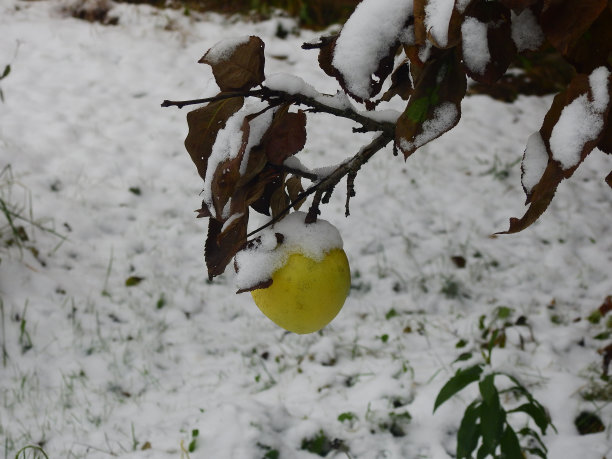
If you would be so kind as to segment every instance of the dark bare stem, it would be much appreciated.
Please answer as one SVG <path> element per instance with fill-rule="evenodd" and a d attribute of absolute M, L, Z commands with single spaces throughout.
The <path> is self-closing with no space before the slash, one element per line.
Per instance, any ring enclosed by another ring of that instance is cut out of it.
<path fill-rule="evenodd" d="M 206 98 L 189 100 L 179 101 L 164 100 L 161 105 L 161 107 L 168 107 L 175 106 L 180 109 L 185 106 L 192 105 L 197 105 L 212 102 L 233 98 L 242 97 L 247 97 L 251 96 L 256 97 L 261 97 L 262 93 L 262 90 L 253 90 L 255 91 L 232 92 L 228 92 L 219 94 L 215 96 Z"/>
<path fill-rule="evenodd" d="M 247 234 L 247 238 L 250 237 L 275 223 L 281 219 L 296 205 L 302 202 L 309 196 L 321 189 L 321 193 L 334 188 L 343 177 L 349 174 L 356 174 L 360 167 L 368 161 L 376 153 L 393 140 L 393 134 L 383 131 L 366 146 L 361 149 L 356 155 L 336 168 L 333 172 L 320 181 L 314 184 L 302 193 L 276 216 L 265 224 Z"/>
<path fill-rule="evenodd" d="M 389 134 L 393 133 L 395 128 L 395 124 L 390 122 L 375 120 L 358 112 L 351 108 L 340 108 L 325 104 L 324 101 L 325 97 L 333 97 L 323 95 L 323 97 L 314 98 L 301 94 L 291 94 L 283 91 L 275 90 L 265 87 L 256 90 L 239 92 L 231 92 L 221 93 L 216 96 L 207 98 L 181 101 L 174 101 L 166 100 L 160 105 L 163 107 L 175 106 L 179 108 L 189 105 L 197 105 L 231 98 L 242 97 L 256 97 L 273 105 L 284 103 L 308 106 L 314 112 L 325 113 L 352 120 L 360 124 L 359 132 L 370 132 L 383 131 Z"/>
<path fill-rule="evenodd" d="M 318 189 L 313 197 L 313 201 L 310 207 L 305 220 L 305 224 L 315 223 L 320 212 L 319 208 L 323 194 L 325 190 L 321 189 Z"/>
<path fill-rule="evenodd" d="M 286 166 L 287 165 L 273 165 L 274 168 L 280 171 L 285 171 L 283 172 L 289 173 L 295 176 L 302 177 L 314 182 L 320 180 L 320 177 L 316 174 L 312 172 L 302 170 Z"/>
<path fill-rule="evenodd" d="M 349 207 L 350 203 L 350 199 L 356 195 L 354 185 L 355 180 L 357 175 L 357 171 L 351 171 L 347 176 L 347 192 L 345 206 L 345 215 L 347 218 L 350 214 L 350 209 Z"/>

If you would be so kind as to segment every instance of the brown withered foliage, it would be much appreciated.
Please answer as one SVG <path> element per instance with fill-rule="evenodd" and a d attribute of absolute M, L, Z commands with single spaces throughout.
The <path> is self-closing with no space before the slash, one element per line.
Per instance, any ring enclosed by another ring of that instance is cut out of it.
<path fill-rule="evenodd" d="M 364 116 L 350 105 L 343 108 L 311 94 L 289 93 L 266 87 L 264 43 L 255 36 L 223 55 L 222 59 L 205 54 L 200 62 L 210 65 L 220 92 L 218 96 L 201 100 L 176 102 L 166 101 L 161 105 L 181 107 L 193 103 L 207 104 L 187 114 L 189 131 L 185 145 L 202 178 L 210 177 L 205 186 L 213 197 L 198 210 L 198 217 L 210 218 L 205 255 L 210 277 L 221 274 L 235 254 L 244 247 L 250 234 L 247 229 L 250 209 L 273 217 L 270 223 L 282 218 L 313 194 L 308 220 L 316 219 L 320 204 L 325 204 L 341 179 L 347 177 L 347 202 L 355 194 L 354 179 L 361 167 L 380 149 L 392 143 L 394 153 L 402 153 L 406 159 L 422 146 L 453 128 L 461 117 L 461 101 L 467 94 L 485 86 L 512 100 L 510 67 L 520 68 L 542 82 L 552 80 L 546 90 L 557 94 L 538 131 L 548 157 L 547 166 L 535 185 L 525 189 L 527 210 L 521 218 L 511 218 L 509 228 L 502 233 L 515 233 L 528 228 L 547 210 L 560 183 L 571 176 L 594 149 L 612 155 L 612 126 L 609 121 L 612 89 L 612 3 L 608 0 L 456 0 L 448 22 L 447 41 L 439 44 L 427 24 L 428 0 L 414 0 L 412 13 L 407 16 L 403 36 L 385 43 L 364 100 L 364 93 L 354 95 L 346 84 L 347 76 L 334 65 L 334 55 L 339 35 L 322 37 L 318 43 L 303 44 L 305 49 L 317 49 L 319 68 L 337 81 L 343 93 L 374 111 L 380 102 L 398 97 L 405 101 L 405 108 L 395 123 Z M 313 112 L 324 112 L 356 121 L 356 131 L 378 133 L 373 141 L 331 172 L 321 176 L 295 167 L 296 162 L 285 162 L 290 157 L 299 154 L 306 144 L 306 118 Z M 552 152 L 551 137 L 566 108 L 578 99 L 597 108 L 598 126 L 571 152 L 578 161 L 562 165 Z M 486 28 L 485 38 L 490 57 L 481 68 L 470 65 L 463 36 L 466 21 L 477 22 Z M 209 161 L 217 136 L 230 120 L 241 123 L 235 150 L 226 160 L 213 162 L 215 170 L 208 171 Z M 514 22 L 525 12 L 532 17 L 543 38 L 539 49 L 520 49 L 513 35 Z M 257 111 L 243 111 L 248 97 L 262 100 L 266 108 Z M 604 89 L 591 87 L 594 70 L 608 78 Z M 531 62 L 543 62 L 554 58 L 557 75 L 549 73 Z M 443 111 L 450 117 L 434 131 L 424 132 Z M 266 131 L 251 145 L 251 125 Z M 612 172 L 601 177 L 612 187 Z M 390 79 L 389 89 L 381 95 L 383 84 Z M 301 184 L 305 178 L 313 183 L 307 188 Z M 468 77 L 475 85 L 468 89 Z"/>

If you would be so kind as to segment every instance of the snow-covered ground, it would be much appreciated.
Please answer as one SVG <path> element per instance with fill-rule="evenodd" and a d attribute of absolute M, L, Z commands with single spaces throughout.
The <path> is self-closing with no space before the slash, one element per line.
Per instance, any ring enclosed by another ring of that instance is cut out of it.
<path fill-rule="evenodd" d="M 481 347 L 479 321 L 494 329 L 504 324 L 494 313 L 502 305 L 528 326 L 508 326 L 506 347 L 493 350 L 492 368 L 515 374 L 547 408 L 558 430 L 543 437 L 551 458 L 612 458 L 612 406 L 609 400 L 589 400 L 583 395 L 603 386 L 599 349 L 605 345 L 606 320 L 594 324 L 586 319 L 612 292 L 612 199 L 604 180 L 612 160 L 596 150 L 570 181 L 563 182 L 552 205 L 536 225 L 517 235 L 490 238 L 524 211 L 518 159 L 531 132 L 538 130 L 551 98 L 521 98 L 510 106 L 479 96 L 465 100 L 461 124 L 405 161 L 384 149 L 358 173 L 350 218 L 344 218 L 344 190 L 339 188 L 321 215 L 340 229 L 353 273 L 351 294 L 339 316 L 321 332 L 304 336 L 285 333 L 259 312 L 248 294 L 236 295 L 231 271 L 208 283 L 202 252 L 207 222 L 194 219 L 202 183 L 182 143 L 187 131 L 186 109 L 160 108 L 161 100 L 210 96 L 217 92 L 209 67 L 195 63 L 207 49 L 224 37 L 259 35 L 266 43 L 266 72 L 296 73 L 321 91 L 335 92 L 337 85 L 317 68 L 316 53 L 300 50 L 300 43 L 317 38 L 311 31 L 276 39 L 278 23 L 289 29 L 291 21 L 276 19 L 257 24 L 124 4 L 113 7 L 119 25 L 107 26 L 66 17 L 59 2 L 2 0 L 0 7 L 0 70 L 9 62 L 13 71 L 0 84 L 6 100 L 0 104 L 0 168 L 10 165 L 0 178 L 0 196 L 22 209 L 23 215 L 66 239 L 23 222 L 34 250 L 0 247 L 0 342 L 6 350 L 0 370 L 0 458 L 13 458 L 18 449 L 30 443 L 43 445 L 50 458 L 317 458 L 302 446 L 321 433 L 337 443 L 327 457 L 374 458 L 452 458 L 461 414 L 476 393 L 469 389 L 432 413 L 436 393 L 461 364 L 450 364 L 463 352 Z M 307 148 L 298 156 L 309 166 L 334 165 L 356 152 L 372 135 L 351 134 L 351 123 L 321 115 L 309 117 Z M 599 414 L 607 430 L 580 437 L 573 419 L 584 410 Z M 451 257 L 464 257 L 465 267 L 458 267 Z"/>

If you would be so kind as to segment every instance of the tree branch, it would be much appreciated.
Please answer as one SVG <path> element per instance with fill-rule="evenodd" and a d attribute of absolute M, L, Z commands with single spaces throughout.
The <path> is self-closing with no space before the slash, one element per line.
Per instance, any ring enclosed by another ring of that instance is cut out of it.
<path fill-rule="evenodd" d="M 189 105 L 201 104 L 238 97 L 256 97 L 263 101 L 267 101 L 273 104 L 288 103 L 307 106 L 314 112 L 325 113 L 352 120 L 360 124 L 363 127 L 358 132 L 371 132 L 382 131 L 392 134 L 395 128 L 395 124 L 387 121 L 378 121 L 360 113 L 351 108 L 340 108 L 328 105 L 318 99 L 307 96 L 299 93 L 293 94 L 278 90 L 263 87 L 257 90 L 238 92 L 231 92 L 221 93 L 216 96 L 199 99 L 180 101 L 176 101 L 164 100 L 161 106 L 166 107 L 175 106 L 179 108 Z"/>
<path fill-rule="evenodd" d="M 394 138 L 393 134 L 383 131 L 349 160 L 337 167 L 333 172 L 298 195 L 298 197 L 286 207 L 275 217 L 263 225 L 247 234 L 248 238 L 279 221 L 296 205 L 300 203 L 312 194 L 318 191 L 323 192 L 336 186 L 343 177 L 349 174 L 356 175 L 357 171 L 376 153 L 387 145 Z M 309 211 L 310 214 L 318 211 L 318 202 L 313 210 L 314 202 Z"/>

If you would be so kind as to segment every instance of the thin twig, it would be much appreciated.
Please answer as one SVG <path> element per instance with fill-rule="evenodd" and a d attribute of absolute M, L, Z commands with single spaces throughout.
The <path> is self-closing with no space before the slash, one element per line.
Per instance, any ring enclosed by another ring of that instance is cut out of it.
<path fill-rule="evenodd" d="M 175 106 L 180 109 L 184 107 L 184 106 L 201 104 L 218 101 L 232 98 L 253 96 L 254 97 L 260 97 L 262 93 L 262 90 L 253 90 L 255 91 L 231 92 L 221 93 L 215 96 L 205 98 L 189 100 L 179 101 L 164 100 L 161 105 L 161 107 L 168 107 Z"/>
<path fill-rule="evenodd" d="M 326 104 L 319 98 L 313 98 L 300 93 L 292 94 L 278 90 L 263 87 L 257 90 L 238 92 L 231 92 L 221 93 L 216 96 L 199 99 L 179 101 L 174 101 L 166 100 L 160 105 L 163 107 L 175 106 L 179 108 L 189 105 L 194 105 L 201 104 L 239 97 L 256 97 L 262 100 L 272 103 L 287 103 L 307 106 L 314 112 L 327 113 L 335 116 L 353 120 L 361 125 L 359 132 L 369 132 L 384 131 L 388 133 L 394 132 L 395 124 L 387 121 L 378 121 L 371 118 L 356 111 L 352 107 L 340 108 Z"/>
<path fill-rule="evenodd" d="M 277 216 L 273 218 L 265 224 L 250 232 L 246 237 L 248 238 L 279 221 L 296 205 L 302 202 L 309 196 L 319 190 L 327 190 L 334 187 L 344 176 L 352 172 L 356 173 L 360 168 L 364 164 L 376 153 L 387 145 L 394 137 L 386 132 L 382 132 L 376 137 L 366 146 L 361 149 L 356 155 L 336 168 L 333 172 L 320 181 L 314 184 L 306 190 L 298 195 L 298 197 L 280 212 Z"/>
<path fill-rule="evenodd" d="M 296 176 L 302 177 L 314 182 L 320 180 L 320 177 L 315 173 L 295 168 L 287 166 L 283 164 L 284 165 L 272 165 L 275 169 L 289 173 Z"/>

